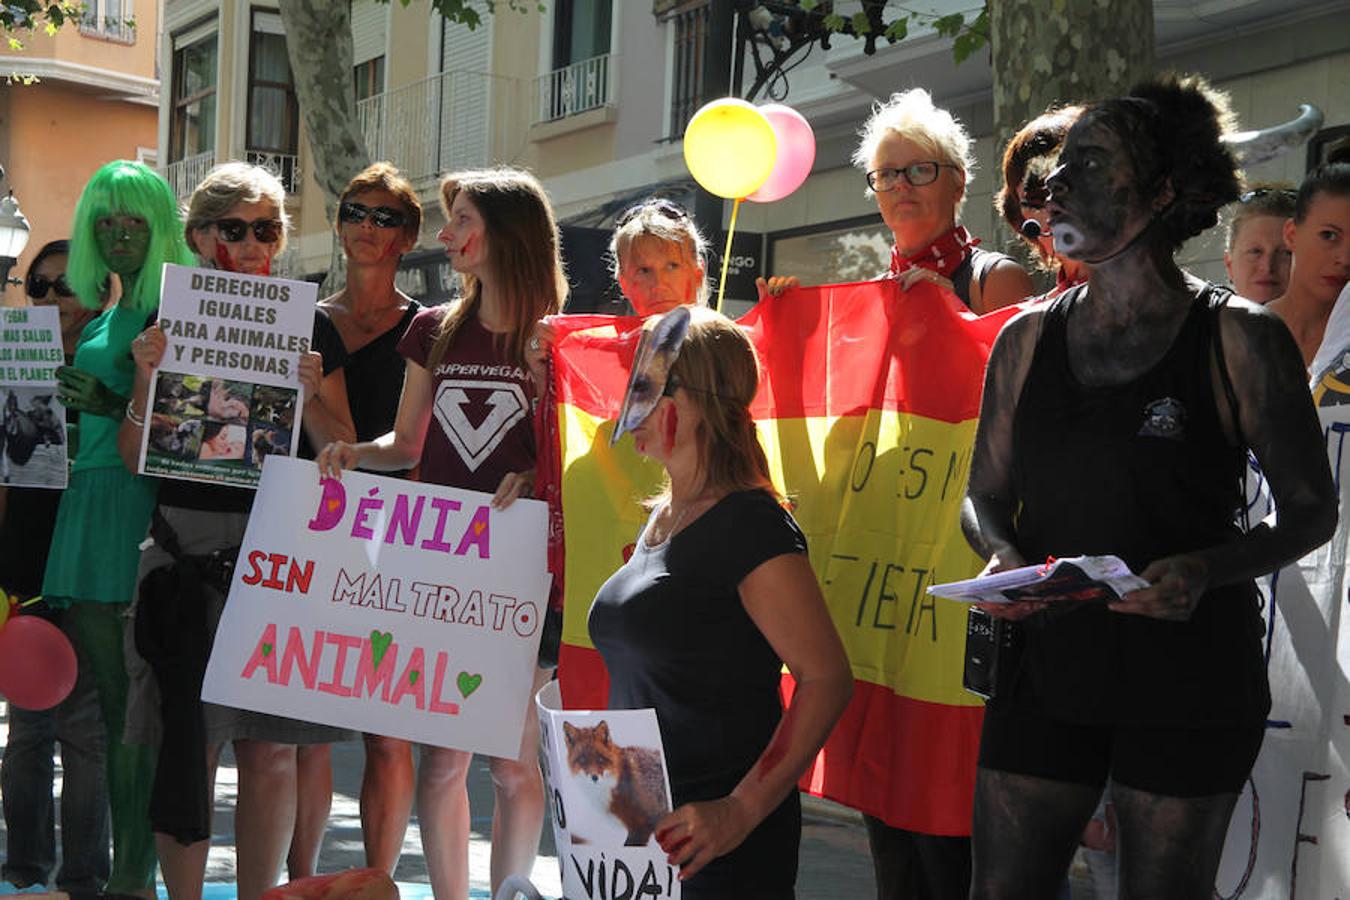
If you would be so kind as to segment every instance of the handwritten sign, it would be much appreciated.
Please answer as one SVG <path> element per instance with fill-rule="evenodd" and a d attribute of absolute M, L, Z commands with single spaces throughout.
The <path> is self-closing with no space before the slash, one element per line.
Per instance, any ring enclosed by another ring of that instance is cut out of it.
<path fill-rule="evenodd" d="M 546 506 L 540 501 L 520 500 L 502 512 L 489 507 L 490 495 L 352 472 L 320 482 L 314 463 L 269 456 L 265 464 L 206 675 L 203 700 L 448 747 L 513 758 L 519 755 L 549 584 L 545 563 Z"/>
<path fill-rule="evenodd" d="M 655 825 L 672 809 L 668 774 L 655 710 L 564 711 L 557 681 L 542 687 L 535 699 L 540 721 L 541 765 L 546 780 L 564 895 L 575 900 L 608 900 L 627 897 L 660 900 L 682 896 L 677 867 L 670 865 L 654 836 Z"/>
<path fill-rule="evenodd" d="M 1273 704 L 1260 754 L 1232 817 L 1214 895 L 1225 900 L 1272 897 L 1317 898 L 1350 896 L 1350 603 L 1350 520 L 1343 511 L 1350 509 L 1350 356 L 1343 351 L 1329 355 L 1329 367 L 1314 378 L 1314 395 L 1343 516 L 1331 541 L 1258 583 L 1264 595 L 1265 654 Z M 1274 510 L 1269 488 L 1255 460 L 1249 462 L 1244 520 L 1253 527 Z M 1350 347 L 1350 335 L 1343 335 L 1340 347 Z"/>
<path fill-rule="evenodd" d="M 3 432 L 0 436 L 0 481 L 8 485 L 53 488 L 65 488 L 68 476 L 65 408 L 58 400 L 55 370 L 64 362 L 58 307 L 0 308 L 0 392 L 3 396 Z"/>
<path fill-rule="evenodd" d="M 317 285 L 307 282 L 165 265 L 159 323 L 169 339 L 165 355 L 153 384 L 138 469 L 145 474 L 251 487 L 256 485 L 263 460 L 269 455 L 294 456 L 299 441 L 302 401 L 298 372 L 299 357 L 310 349 Z"/>

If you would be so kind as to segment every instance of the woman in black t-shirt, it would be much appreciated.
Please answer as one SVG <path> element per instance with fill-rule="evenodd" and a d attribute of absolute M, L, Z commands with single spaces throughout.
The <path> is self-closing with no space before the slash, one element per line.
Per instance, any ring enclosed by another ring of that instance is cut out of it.
<path fill-rule="evenodd" d="M 1238 196 L 1236 163 L 1221 138 L 1226 102 L 1201 80 L 1168 77 L 1086 109 L 1068 133 L 1049 188 L 1049 222 L 1057 252 L 1092 266 L 1087 282 L 1010 320 L 991 353 L 962 522 L 969 540 L 997 572 L 1052 556 L 1117 554 L 1150 584 L 1107 606 L 1059 598 L 987 610 L 1020 623 L 1021 651 L 998 667 L 1012 671 L 986 708 L 974 805 L 973 898 L 1054 897 L 1109 774 L 1119 827 L 1118 873 L 1121 896 L 1209 898 L 1230 816 L 1260 747 L 1270 706 L 1254 577 L 1291 562 L 1331 537 L 1337 507 L 1323 442 L 1296 345 L 1274 314 L 1183 273 L 1172 258 L 1180 243 L 1216 223 L 1218 209 Z M 1241 535 L 1233 525 L 1249 448 L 1271 485 L 1279 515 Z"/>
<path fill-rule="evenodd" d="M 686 899 L 792 897 L 800 832 L 800 808 L 794 784 L 824 742 L 851 695 L 852 673 L 808 561 L 804 536 L 775 496 L 749 407 L 758 386 L 757 358 L 745 333 L 729 319 L 707 309 L 680 307 L 666 316 L 692 316 L 692 325 L 662 387 L 660 372 L 647 382 L 650 411 L 632 430 L 637 450 L 665 465 L 670 483 L 638 540 L 633 555 L 601 588 L 590 611 L 590 633 L 609 670 L 611 709 L 656 708 L 676 809 L 658 824 L 656 839 L 681 871 Z M 785 716 L 777 692 L 784 661 L 798 683 Z"/>

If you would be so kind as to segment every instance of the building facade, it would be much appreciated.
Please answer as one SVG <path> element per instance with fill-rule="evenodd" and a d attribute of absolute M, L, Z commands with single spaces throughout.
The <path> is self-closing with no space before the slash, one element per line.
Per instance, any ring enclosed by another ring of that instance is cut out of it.
<path fill-rule="evenodd" d="M 733 14 L 726 0 L 551 0 L 543 11 L 515 12 L 502 5 L 475 30 L 442 21 L 424 0 L 408 4 L 353 0 L 352 19 L 357 115 L 374 159 L 389 159 L 413 179 L 429 212 L 418 250 L 407 258 L 404 288 L 430 301 L 446 297 L 452 279 L 433 238 L 441 223 L 436 192 L 437 175 L 452 169 L 498 163 L 529 167 L 544 180 L 563 223 L 577 308 L 621 310 L 623 305 L 608 283 L 603 241 L 616 213 L 653 192 L 691 200 L 695 194 L 682 157 L 682 128 L 705 97 L 724 94 L 730 41 L 718 48 Z M 743 205 L 732 260 L 728 309 L 739 312 L 751 304 L 756 273 L 797 274 L 806 284 L 872 277 L 888 260 L 888 237 L 859 173 L 847 163 L 871 104 L 907 87 L 922 86 L 966 123 L 975 140 L 978 166 L 968 189 L 962 222 L 991 248 L 1013 239 L 991 210 L 997 165 L 987 51 L 955 65 L 951 40 L 914 27 L 907 39 L 866 56 L 861 42 L 838 36 L 828 52 L 817 47 L 773 86 L 773 98 L 794 106 L 812 122 L 818 145 L 813 175 L 793 196 L 769 205 Z M 285 266 L 289 273 L 317 278 L 329 265 L 331 237 L 285 58 L 286 39 L 274 0 L 167 0 L 160 66 L 166 77 L 160 105 L 161 165 L 184 196 L 217 159 L 250 159 L 275 168 L 287 183 L 296 232 Z M 1266 127 L 1295 117 L 1300 102 L 1316 104 L 1326 115 L 1321 141 L 1344 134 L 1350 120 L 1350 30 L 1343 27 L 1350 0 L 1159 0 L 1155 4 L 1158 68 L 1201 72 L 1230 94 L 1244 128 Z M 1182 257 L 1197 274 L 1222 280 L 1222 241 L 1217 229 L 1188 244 Z M 1299 181 L 1310 161 L 1301 149 L 1248 172 L 1251 179 Z M 975 13 L 969 0 L 937 0 L 933 11 Z"/>
<path fill-rule="evenodd" d="M 12 189 L 32 227 L 28 248 L 20 258 L 15 274 L 26 272 L 27 262 L 46 241 L 66 237 L 76 202 L 87 179 L 102 163 L 123 157 L 157 165 L 157 123 L 159 100 L 158 43 L 161 0 L 88 0 L 84 18 L 49 35 L 40 30 L 22 37 L 23 50 L 0 49 L 0 162 L 6 170 L 5 190 Z M 6 288 L 8 301 L 18 302 L 18 288 Z"/>

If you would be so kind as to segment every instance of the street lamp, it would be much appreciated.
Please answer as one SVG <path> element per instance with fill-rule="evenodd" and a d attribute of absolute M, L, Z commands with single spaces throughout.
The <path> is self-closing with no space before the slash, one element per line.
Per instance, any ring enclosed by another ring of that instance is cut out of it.
<path fill-rule="evenodd" d="M 0 292 L 9 284 L 22 284 L 21 280 L 9 278 L 9 272 L 17 264 L 17 258 L 27 246 L 30 234 L 30 226 L 11 190 L 0 202 Z M 0 179 L 4 179 L 4 170 L 0 167 Z"/>

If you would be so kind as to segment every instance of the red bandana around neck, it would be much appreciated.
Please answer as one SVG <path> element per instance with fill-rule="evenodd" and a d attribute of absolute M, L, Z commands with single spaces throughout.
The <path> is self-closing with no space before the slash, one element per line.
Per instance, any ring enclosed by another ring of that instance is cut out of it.
<path fill-rule="evenodd" d="M 1066 273 L 1066 269 L 1062 266 L 1056 270 L 1056 280 L 1055 293 L 1057 294 L 1083 283 L 1087 281 L 1087 277 L 1077 278 L 1070 278 Z"/>
<path fill-rule="evenodd" d="M 926 248 L 911 256 L 902 256 L 897 245 L 892 247 L 890 274 L 894 276 L 902 273 L 912 267 L 917 266 L 934 271 L 946 278 L 950 279 L 956 270 L 969 255 L 971 249 L 981 242 L 974 237 L 962 226 L 958 225 L 941 236 Z"/>

